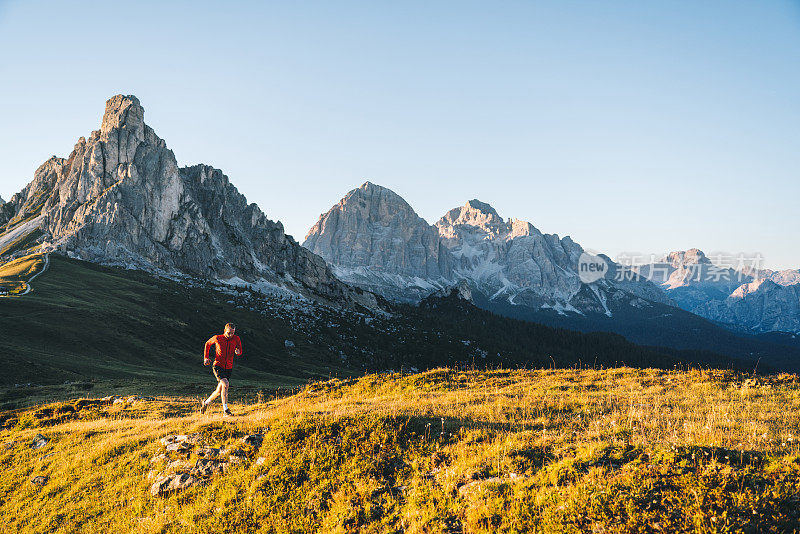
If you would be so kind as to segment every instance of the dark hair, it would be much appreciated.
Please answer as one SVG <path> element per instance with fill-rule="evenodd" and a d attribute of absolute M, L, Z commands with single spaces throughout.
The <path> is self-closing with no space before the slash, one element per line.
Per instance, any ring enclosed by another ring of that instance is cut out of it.
<path fill-rule="evenodd" d="M 235 331 L 236 327 L 234 323 L 229 323 L 231 322 L 227 323 L 226 322 L 225 329 L 230 328 L 230 329 Z"/>

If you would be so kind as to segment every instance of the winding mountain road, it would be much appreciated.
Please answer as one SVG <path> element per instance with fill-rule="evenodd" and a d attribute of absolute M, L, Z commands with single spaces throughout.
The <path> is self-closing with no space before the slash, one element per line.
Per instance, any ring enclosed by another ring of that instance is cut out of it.
<path fill-rule="evenodd" d="M 31 282 L 36 278 L 47 270 L 49 266 L 50 261 L 49 260 L 49 253 L 45 253 L 44 258 L 44 265 L 42 269 L 38 272 L 33 275 L 26 283 L 26 288 L 24 292 L 19 294 L 18 296 L 22 296 L 28 294 L 31 290 Z"/>
<path fill-rule="evenodd" d="M 23 296 L 31 292 L 32 287 L 31 282 L 47 270 L 49 267 L 50 262 L 49 257 L 49 253 L 44 253 L 44 264 L 41 270 L 34 274 L 31 278 L 24 282 L 25 284 L 25 291 L 16 295 L 1 295 L 4 297 L 18 297 Z"/>

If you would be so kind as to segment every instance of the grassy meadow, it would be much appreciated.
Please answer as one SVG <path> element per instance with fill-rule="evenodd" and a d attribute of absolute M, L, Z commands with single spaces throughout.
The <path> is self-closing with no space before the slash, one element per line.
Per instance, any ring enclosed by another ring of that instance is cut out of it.
<path fill-rule="evenodd" d="M 0 523 L 10 532 L 431 532 L 791 532 L 800 530 L 800 386 L 797 375 L 754 376 L 727 371 L 631 369 L 587 369 L 463 371 L 442 368 L 415 374 L 369 374 L 359 378 L 313 381 L 294 394 L 275 396 L 265 392 L 243 398 L 232 381 L 232 409 L 237 417 L 222 419 L 218 402 L 206 415 L 198 415 L 195 396 L 174 396 L 115 403 L 70 399 L 4 413 L 0 441 Z M 229 462 L 225 472 L 202 479 L 205 483 L 159 497 L 149 491 L 160 473 L 185 470 L 198 459 L 199 450 L 166 453 L 160 439 L 171 434 L 196 434 L 204 446 L 221 448 L 220 457 Z M 260 448 L 242 443 L 243 436 L 257 432 L 264 436 Z M 43 447 L 31 448 L 38 434 L 48 440 Z"/>

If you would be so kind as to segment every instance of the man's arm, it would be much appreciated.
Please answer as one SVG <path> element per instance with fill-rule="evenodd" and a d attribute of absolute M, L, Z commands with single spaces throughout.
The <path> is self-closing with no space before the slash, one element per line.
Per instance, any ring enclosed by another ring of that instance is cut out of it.
<path fill-rule="evenodd" d="M 211 337 L 205 344 L 204 349 L 204 365 L 210 365 L 211 361 L 209 356 L 210 354 L 210 349 L 215 345 L 216 341 L 215 337 Z"/>
<path fill-rule="evenodd" d="M 236 355 L 241 356 L 243 355 L 243 350 L 241 340 L 241 338 L 237 336 L 237 348 Z"/>

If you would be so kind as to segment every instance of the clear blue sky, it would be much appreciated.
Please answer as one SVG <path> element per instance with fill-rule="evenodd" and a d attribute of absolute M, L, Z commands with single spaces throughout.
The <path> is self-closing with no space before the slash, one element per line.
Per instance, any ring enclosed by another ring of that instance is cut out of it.
<path fill-rule="evenodd" d="M 653 252 L 699 247 L 708 252 L 761 252 L 773 268 L 800 268 L 800 3 L 796 1 L 725 1 L 379 2 L 160 2 L 0 1 L 0 196 L 6 199 L 29 182 L 36 167 L 51 155 L 67 156 L 78 137 L 98 128 L 106 99 L 116 93 L 137 94 L 146 110 L 145 119 L 174 151 L 181 166 L 202 162 L 221 168 L 241 191 L 301 242 L 317 216 L 366 179 L 396 190 L 429 222 L 473 197 L 492 204 L 503 216 L 527 219 L 544 232 L 570 235 L 585 247 L 615 255 L 622 251 Z"/>

